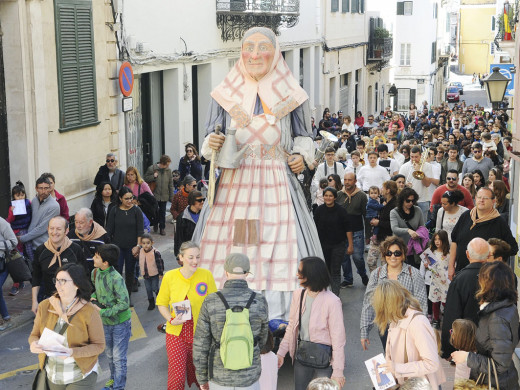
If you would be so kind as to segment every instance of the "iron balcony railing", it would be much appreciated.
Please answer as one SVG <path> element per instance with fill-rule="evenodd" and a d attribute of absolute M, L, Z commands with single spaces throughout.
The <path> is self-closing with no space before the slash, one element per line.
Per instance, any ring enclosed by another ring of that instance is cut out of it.
<path fill-rule="evenodd" d="M 390 38 L 372 38 L 369 40 L 368 53 L 368 60 L 372 61 L 376 61 L 387 60 L 391 58 L 393 54 L 393 38 L 389 37 Z"/>
<path fill-rule="evenodd" d="M 274 14 L 295 15 L 299 15 L 299 6 L 300 0 L 216 0 L 217 4 L 217 8 L 216 9 L 217 13 L 251 13 Z"/>

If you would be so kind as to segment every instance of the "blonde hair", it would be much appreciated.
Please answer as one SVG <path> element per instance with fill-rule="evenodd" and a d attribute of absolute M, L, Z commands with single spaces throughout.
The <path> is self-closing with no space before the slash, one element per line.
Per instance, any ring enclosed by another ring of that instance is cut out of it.
<path fill-rule="evenodd" d="M 374 322 L 378 327 L 382 336 L 385 332 L 388 324 L 395 323 L 404 318 L 407 310 L 409 308 L 422 312 L 419 301 L 405 288 L 397 281 L 393 280 L 381 280 L 378 285 L 374 293 L 372 303 L 376 315 Z"/>
<path fill-rule="evenodd" d="M 340 389 L 337 383 L 333 380 L 329 378 L 325 377 L 320 377 L 312 380 L 309 384 L 307 388 L 307 390 L 340 390 Z"/>
<path fill-rule="evenodd" d="M 131 172 L 133 172 L 135 175 L 136 177 L 136 181 L 140 186 L 143 182 L 143 180 L 139 172 L 136 167 L 130 166 L 129 166 L 126 171 L 124 180 L 124 184 L 127 185 L 129 184 L 127 177 L 127 174 Z"/>
<path fill-rule="evenodd" d="M 469 352 L 476 352 L 476 326 L 474 322 L 470 320 L 462 319 L 458 319 L 453 322 L 452 327 L 452 332 L 450 338 L 450 343 L 455 349 L 464 351 Z"/>

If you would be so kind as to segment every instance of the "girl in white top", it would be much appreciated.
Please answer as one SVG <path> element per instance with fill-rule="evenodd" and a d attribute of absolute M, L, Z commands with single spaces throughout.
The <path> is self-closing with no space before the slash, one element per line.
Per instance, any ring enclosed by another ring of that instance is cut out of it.
<path fill-rule="evenodd" d="M 450 340 L 451 345 L 458 350 L 469 352 L 476 352 L 476 347 L 475 337 L 476 333 L 476 325 L 470 320 L 462 319 L 458 319 L 453 322 L 452 326 Z M 455 382 L 469 378 L 471 369 L 464 363 L 456 364 L 455 375 Z"/>

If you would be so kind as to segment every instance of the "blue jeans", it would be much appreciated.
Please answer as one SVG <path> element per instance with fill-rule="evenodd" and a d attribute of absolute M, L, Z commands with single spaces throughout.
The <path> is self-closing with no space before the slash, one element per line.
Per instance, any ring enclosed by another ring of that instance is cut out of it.
<path fill-rule="evenodd" d="M 154 292 L 157 296 L 159 289 L 159 275 L 154 275 L 156 276 L 149 277 L 144 279 L 144 282 L 147 294 L 147 297 L 150 301 L 150 299 L 154 299 Z"/>
<path fill-rule="evenodd" d="M 111 377 L 114 381 L 113 388 L 115 390 L 120 390 L 125 388 L 127 373 L 127 353 L 129 342 L 131 335 L 131 321 L 130 319 L 118 325 L 103 325 L 106 343 L 105 352 L 109 362 Z"/>
<path fill-rule="evenodd" d="M 357 269 L 357 272 L 361 277 L 366 276 L 366 271 L 364 257 L 364 250 L 365 246 L 364 237 L 364 230 L 360 230 L 353 233 L 353 237 L 354 253 L 351 255 L 345 255 L 342 265 L 344 281 L 348 283 L 353 283 L 353 276 L 352 272 L 351 257 Z M 348 240 L 346 245 L 348 248 Z"/>
<path fill-rule="evenodd" d="M 3 285 L 8 276 L 8 275 L 7 265 L 4 271 L 0 273 L 0 315 L 1 315 L 3 319 L 9 319 L 10 317 L 8 313 L 7 306 L 3 297 L 2 288 Z"/>
<path fill-rule="evenodd" d="M 428 215 L 430 207 L 430 201 L 425 201 L 427 202 L 417 202 L 417 205 L 421 210 L 423 214 L 424 220 L 424 224 L 425 222 L 425 225 L 428 220 Z"/>
<path fill-rule="evenodd" d="M 120 255 L 118 261 L 118 270 L 121 275 L 123 274 L 123 268 L 125 268 L 125 281 L 128 292 L 130 297 L 132 291 L 134 280 L 135 271 L 136 265 L 136 260 L 132 254 L 132 248 L 120 248 Z"/>

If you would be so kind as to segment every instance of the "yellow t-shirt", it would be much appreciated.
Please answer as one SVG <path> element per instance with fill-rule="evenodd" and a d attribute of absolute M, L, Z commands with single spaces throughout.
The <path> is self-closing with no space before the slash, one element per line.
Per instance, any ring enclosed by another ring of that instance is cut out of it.
<path fill-rule="evenodd" d="M 217 291 L 216 285 L 212 273 L 206 269 L 198 268 L 190 278 L 186 279 L 180 271 L 180 267 L 165 273 L 156 301 L 156 305 L 170 308 L 170 304 L 184 301 L 186 296 L 190 302 L 195 330 L 199 313 L 203 302 L 207 295 Z M 166 333 L 178 336 L 182 330 L 182 325 L 172 325 L 167 322 Z M 172 317 L 175 317 L 175 313 L 172 313 Z"/>

